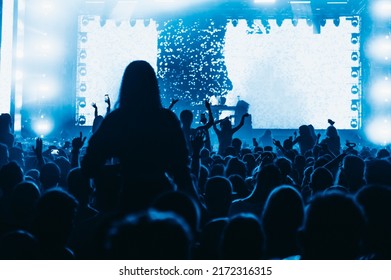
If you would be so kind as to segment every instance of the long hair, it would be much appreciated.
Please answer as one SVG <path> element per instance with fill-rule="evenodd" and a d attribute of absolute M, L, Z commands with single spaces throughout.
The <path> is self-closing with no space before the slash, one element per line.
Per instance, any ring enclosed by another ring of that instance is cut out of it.
<path fill-rule="evenodd" d="M 141 111 L 150 110 L 156 110 L 162 107 L 157 78 L 154 70 L 148 62 L 144 61 L 132 61 L 127 67 L 124 72 L 121 84 L 117 107 L 121 109 Z"/>

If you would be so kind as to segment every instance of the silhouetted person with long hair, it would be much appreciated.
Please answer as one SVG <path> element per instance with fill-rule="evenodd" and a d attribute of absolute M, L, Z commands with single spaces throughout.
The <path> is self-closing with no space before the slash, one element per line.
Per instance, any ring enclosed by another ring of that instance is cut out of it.
<path fill-rule="evenodd" d="M 272 259 L 281 259 L 300 254 L 300 252 L 297 240 L 297 232 L 303 223 L 304 215 L 304 203 L 302 197 L 298 191 L 292 187 L 287 185 L 279 186 L 271 192 L 266 202 L 262 217 L 262 224 L 264 229 L 266 241 L 266 250 L 267 258 Z"/>
<path fill-rule="evenodd" d="M 315 140 L 314 140 L 313 136 L 311 136 L 310 128 L 306 125 L 303 125 L 299 127 L 299 136 L 293 140 L 292 145 L 296 145 L 294 144 L 298 143 L 300 148 L 300 153 L 304 156 L 306 152 L 312 149 L 315 144 Z"/>
<path fill-rule="evenodd" d="M 134 61 L 129 64 L 124 72 L 121 84 L 117 108 L 104 119 L 98 131 L 90 138 L 85 155 L 81 162 L 81 168 L 88 177 L 95 177 L 109 158 L 119 158 L 121 172 L 124 184 L 121 197 L 123 210 L 130 211 L 145 209 L 158 194 L 173 188 L 166 175 L 170 175 L 179 189 L 192 195 L 195 191 L 191 179 L 188 164 L 188 152 L 185 139 L 179 121 L 173 112 L 162 107 L 156 75 L 154 70 L 150 64 L 144 61 Z"/>

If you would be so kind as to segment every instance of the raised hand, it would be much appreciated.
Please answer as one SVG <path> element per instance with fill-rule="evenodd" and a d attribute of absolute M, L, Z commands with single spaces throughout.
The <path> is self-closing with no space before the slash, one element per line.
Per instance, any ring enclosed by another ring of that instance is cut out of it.
<path fill-rule="evenodd" d="M 43 142 L 41 138 L 38 137 L 36 140 L 35 148 L 34 145 L 32 148 L 37 157 L 42 157 Z"/>
<path fill-rule="evenodd" d="M 259 145 L 259 144 L 256 139 L 257 138 L 253 138 L 252 141 L 253 141 L 253 145 L 254 147 L 258 147 Z"/>
<path fill-rule="evenodd" d="M 274 139 L 272 140 L 274 145 L 277 147 L 281 147 L 281 142 L 278 140 Z"/>
<path fill-rule="evenodd" d="M 77 137 L 73 138 L 72 143 L 72 147 L 73 151 L 79 151 L 81 149 L 85 142 L 86 138 L 85 136 L 84 139 L 81 131 L 80 133 L 80 137 Z"/>
<path fill-rule="evenodd" d="M 211 110 L 211 105 L 209 101 L 205 100 L 205 107 L 209 110 Z"/>
<path fill-rule="evenodd" d="M 191 137 L 191 143 L 193 151 L 193 154 L 199 154 L 204 145 L 205 139 L 205 131 L 201 129 L 199 130 L 197 130 L 196 135 Z"/>
<path fill-rule="evenodd" d="M 172 99 L 170 104 L 168 108 L 168 110 L 171 110 L 174 106 L 179 100 L 180 99 Z"/>
<path fill-rule="evenodd" d="M 91 105 L 93 108 L 97 109 L 97 106 L 95 102 L 92 102 Z"/>
<path fill-rule="evenodd" d="M 109 106 L 111 102 L 109 95 L 107 93 L 105 96 L 105 104 L 106 102 Z"/>

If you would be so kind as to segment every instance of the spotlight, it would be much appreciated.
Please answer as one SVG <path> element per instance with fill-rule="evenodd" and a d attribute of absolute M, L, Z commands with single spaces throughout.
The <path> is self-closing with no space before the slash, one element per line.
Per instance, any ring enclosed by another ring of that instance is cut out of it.
<path fill-rule="evenodd" d="M 118 20 L 116 21 L 115 22 L 116 27 L 120 27 L 120 26 L 122 22 L 123 21 Z"/>
<path fill-rule="evenodd" d="M 351 89 L 351 93 L 354 94 L 358 94 L 359 93 L 359 89 L 358 85 L 353 85 Z"/>
<path fill-rule="evenodd" d="M 326 24 L 326 19 L 323 18 L 319 20 L 319 22 L 320 26 L 324 27 Z"/>
<path fill-rule="evenodd" d="M 340 18 L 338 17 L 339 18 L 335 18 L 333 21 L 334 24 L 337 28 L 340 24 Z"/>
<path fill-rule="evenodd" d="M 80 125 L 84 125 L 86 122 L 86 117 L 84 115 L 80 115 L 79 119 L 78 120 L 78 124 Z"/>
<path fill-rule="evenodd" d="M 87 53 L 85 49 L 81 49 L 79 56 L 81 59 L 86 59 L 87 57 Z"/>
<path fill-rule="evenodd" d="M 357 27 L 359 23 L 359 21 L 357 17 L 353 17 L 351 21 L 351 23 L 353 27 Z"/>
<path fill-rule="evenodd" d="M 137 24 L 137 21 L 135 19 L 131 19 L 129 22 L 130 26 L 133 27 Z"/>
<path fill-rule="evenodd" d="M 351 110 L 354 111 L 358 111 L 359 107 L 359 99 L 352 99 L 351 102 Z"/>
<path fill-rule="evenodd" d="M 292 25 L 296 27 L 298 24 L 298 20 L 299 19 L 295 18 L 293 19 L 292 20 Z"/>
<path fill-rule="evenodd" d="M 144 19 L 144 26 L 147 27 L 150 25 L 150 19 Z"/>
<path fill-rule="evenodd" d="M 357 78 L 359 76 L 360 72 L 360 67 L 352 67 L 351 70 L 351 77 L 353 78 Z"/>
<path fill-rule="evenodd" d="M 83 82 L 81 83 L 79 88 L 81 92 L 85 92 L 87 90 L 87 86 L 85 82 Z"/>
<path fill-rule="evenodd" d="M 378 20 L 389 20 L 389 19 L 391 16 L 391 2 L 388 0 L 376 0 L 378 1 L 373 1 L 371 9 L 372 17 L 373 19 Z"/>
<path fill-rule="evenodd" d="M 385 105 L 386 103 L 391 101 L 391 81 L 387 80 L 379 79 L 373 83 L 370 90 L 370 94 L 371 102 L 375 105 Z"/>
<path fill-rule="evenodd" d="M 375 144 L 381 145 L 385 145 L 390 143 L 391 141 L 391 123 L 388 118 L 388 116 L 378 116 L 370 121 L 366 126 L 365 133 L 369 141 Z"/>
<path fill-rule="evenodd" d="M 368 49 L 369 56 L 371 59 L 381 63 L 389 63 L 389 57 L 391 53 L 391 41 L 388 36 L 379 36 L 374 38 L 369 42 Z"/>
<path fill-rule="evenodd" d="M 43 118 L 42 119 L 42 115 L 41 118 L 34 122 L 33 127 L 34 132 L 39 135 L 41 136 L 45 136 L 50 133 L 53 129 L 53 122 L 47 119 Z"/>
<path fill-rule="evenodd" d="M 85 108 L 86 106 L 86 98 L 84 97 L 78 97 L 78 104 L 81 108 Z"/>
<path fill-rule="evenodd" d="M 357 61 L 359 59 L 359 55 L 358 52 L 354 51 L 356 52 L 352 52 L 351 57 L 352 61 Z"/>
<path fill-rule="evenodd" d="M 88 41 L 87 32 L 79 32 L 79 41 L 82 43 L 86 43 Z"/>
<path fill-rule="evenodd" d="M 237 27 L 238 23 L 238 20 L 236 19 L 232 19 L 231 22 L 233 26 L 233 27 Z"/>
<path fill-rule="evenodd" d="M 352 33 L 351 38 L 351 43 L 353 44 L 357 44 L 359 41 L 359 35 L 361 34 L 357 33 Z"/>
<path fill-rule="evenodd" d="M 85 64 L 86 63 L 82 63 L 79 65 L 79 69 L 78 71 L 79 75 L 84 76 L 88 75 L 87 74 L 87 70 Z"/>
<path fill-rule="evenodd" d="M 351 120 L 350 124 L 352 128 L 357 128 L 358 126 L 358 120 L 355 118 Z"/>
<path fill-rule="evenodd" d="M 89 24 L 89 20 L 87 16 L 83 16 L 81 21 L 84 26 L 88 25 Z"/>
<path fill-rule="evenodd" d="M 310 19 L 306 19 L 306 21 L 307 25 L 311 27 L 313 24 L 312 20 Z"/>

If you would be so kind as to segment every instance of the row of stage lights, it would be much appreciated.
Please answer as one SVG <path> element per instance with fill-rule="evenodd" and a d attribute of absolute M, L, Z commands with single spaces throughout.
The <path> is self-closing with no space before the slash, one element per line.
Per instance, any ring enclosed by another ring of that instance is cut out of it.
<path fill-rule="evenodd" d="M 391 143 L 391 37 L 391 1 L 387 0 L 373 0 L 370 9 L 370 14 L 373 22 L 372 33 L 366 45 L 366 55 L 370 63 L 370 75 L 368 80 L 367 105 L 370 113 L 365 130 L 368 140 L 376 144 L 387 145 Z"/>

